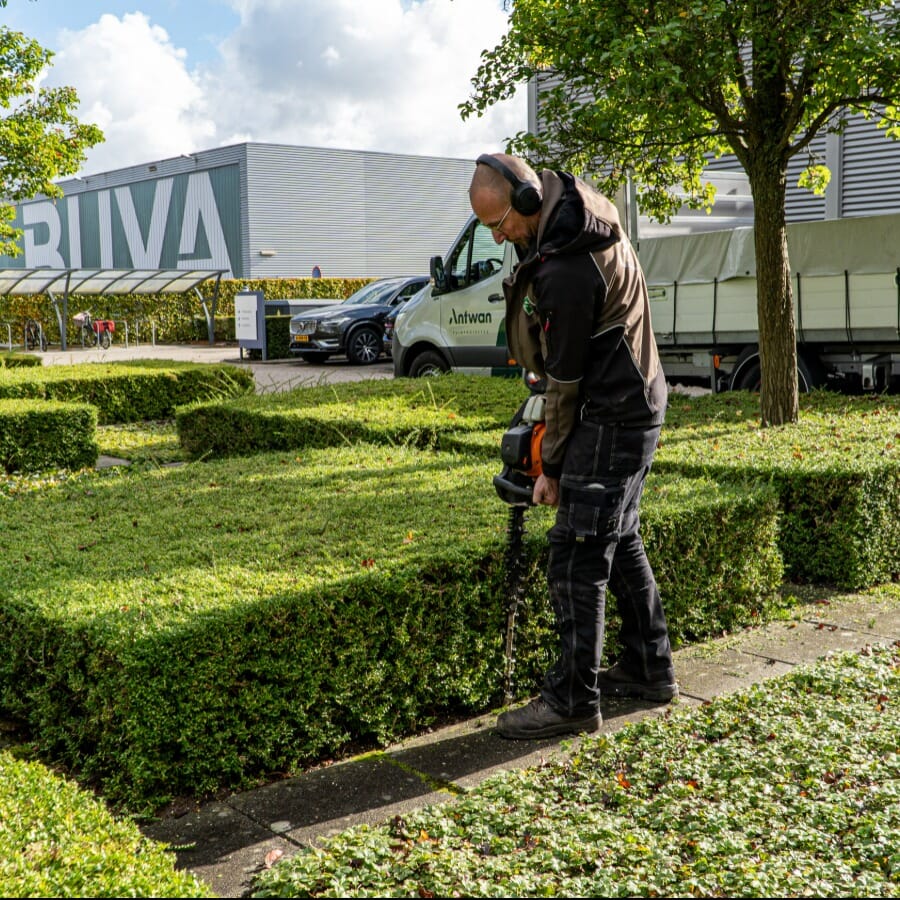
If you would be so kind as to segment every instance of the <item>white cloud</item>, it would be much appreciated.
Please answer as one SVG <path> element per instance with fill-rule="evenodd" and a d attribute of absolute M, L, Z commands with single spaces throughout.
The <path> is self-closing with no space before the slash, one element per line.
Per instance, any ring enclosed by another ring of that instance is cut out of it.
<path fill-rule="evenodd" d="M 197 80 L 186 68 L 184 52 L 173 46 L 163 28 L 151 25 L 143 13 L 132 13 L 119 18 L 105 14 L 98 22 L 78 32 L 63 32 L 59 49 L 47 78 L 48 83 L 73 85 L 78 92 L 80 103 L 79 119 L 101 126 L 107 140 L 90 151 L 83 172 L 98 172 L 204 148 L 215 140 L 215 125 L 196 111 L 202 92 Z"/>
<path fill-rule="evenodd" d="M 462 122 L 457 108 L 469 95 L 482 50 L 493 47 L 505 32 L 506 16 L 498 0 L 310 0 L 231 0 L 242 22 L 219 46 L 219 59 L 191 70 L 190 61 L 144 14 L 106 15 L 83 31 L 65 33 L 51 72 L 52 83 L 75 85 L 81 100 L 80 118 L 102 126 L 108 141 L 91 152 L 85 172 L 96 172 L 245 140 L 428 155 L 474 157 L 487 150 L 501 149 L 505 139 L 526 127 L 524 87 L 516 99 L 493 108 L 486 116 Z"/>

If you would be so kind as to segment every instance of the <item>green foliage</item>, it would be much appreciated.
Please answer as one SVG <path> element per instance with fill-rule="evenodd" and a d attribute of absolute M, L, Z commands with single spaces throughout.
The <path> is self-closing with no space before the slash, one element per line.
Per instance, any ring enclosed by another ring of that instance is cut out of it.
<path fill-rule="evenodd" d="M 355 445 L 287 456 L 278 454 L 121 474 L 100 473 L 70 478 L 53 489 L 10 495 L 0 531 L 0 640 L 8 650 L 0 661 L 0 706 L 31 724 L 40 758 L 62 762 L 114 800 L 142 809 L 175 794 L 246 785 L 272 771 L 289 771 L 363 743 L 379 744 L 423 728 L 441 712 L 489 709 L 504 689 L 503 632 L 506 614 L 503 598 L 506 508 L 489 488 L 496 460 L 404 448 Z M 660 478 L 648 492 L 645 514 L 663 590 L 672 601 L 672 636 L 699 633 L 705 609 L 714 628 L 767 618 L 780 577 L 775 547 L 776 507 L 764 492 L 744 498 L 760 531 L 733 529 L 727 511 L 734 498 L 709 482 Z M 528 547 L 529 589 L 517 636 L 516 693 L 530 693 L 554 649 L 544 588 L 547 512 L 536 510 Z M 686 551 L 687 537 L 704 527 L 714 549 Z"/>
<path fill-rule="evenodd" d="M 70 403 L 36 400 L 0 400 L 0 465 L 8 472 L 32 472 L 55 468 L 77 469 L 95 465 L 98 455 L 98 446 L 95 439 L 97 420 L 97 409 L 89 404 Z"/>
<path fill-rule="evenodd" d="M 839 655 L 699 707 L 680 706 L 660 717 L 647 717 L 608 736 L 585 736 L 570 759 L 497 775 L 457 799 L 424 808 L 383 823 L 346 830 L 279 863 L 256 877 L 253 897 L 361 896 L 594 897 L 780 897 L 803 896 L 896 897 L 900 891 L 900 785 L 897 748 L 900 744 L 900 721 L 893 704 L 900 691 L 900 654 L 897 647 L 877 647 L 860 653 Z"/>
<path fill-rule="evenodd" d="M 146 421 L 105 426 L 99 426 L 97 430 L 97 440 L 102 454 L 113 457 L 127 459 L 133 467 L 143 465 L 160 465 L 186 461 L 186 457 L 179 443 L 174 421 L 170 419 L 158 421 Z"/>
<path fill-rule="evenodd" d="M 90 308 L 96 317 L 115 320 L 117 328 L 114 340 L 124 340 L 125 323 L 128 323 L 130 340 L 139 339 L 146 344 L 155 329 L 157 339 L 170 342 L 191 341 L 208 341 L 207 322 L 197 295 L 194 291 L 188 293 L 105 295 L 72 295 L 68 302 L 69 319 L 66 325 L 67 344 L 80 344 L 80 335 L 70 317 L 81 308 Z M 210 305 L 215 305 L 215 340 L 234 341 L 234 295 L 245 290 L 261 290 L 266 301 L 294 299 L 322 299 L 331 302 L 345 299 L 371 279 L 304 278 L 250 279 L 220 279 L 217 290 L 213 281 L 205 282 L 197 288 Z M 48 340 L 55 345 L 61 343 L 55 307 L 48 295 L 10 295 L 4 299 L 6 317 L 13 322 L 33 318 L 41 322 Z M 17 334 L 14 326 L 14 337 L 21 337 L 21 327 Z"/>
<path fill-rule="evenodd" d="M 520 380 L 453 375 L 434 379 L 373 380 L 190 405 L 177 411 L 179 424 L 212 442 L 217 429 L 245 454 L 284 439 L 283 450 L 168 468 L 157 463 L 177 458 L 171 426 L 144 425 L 101 437 L 148 466 L 15 483 L 0 498 L 0 643 L 0 707 L 30 724 L 40 758 L 64 764 L 115 802 L 146 810 L 174 795 L 245 786 L 273 771 L 288 772 L 363 745 L 375 746 L 419 730 L 440 714 L 487 710 L 504 692 L 505 550 L 507 509 L 490 488 L 501 432 L 527 392 Z M 642 533 L 663 594 L 674 645 L 768 620 L 779 611 L 785 519 L 814 542 L 823 514 L 794 526 L 781 483 L 806 457 L 822 459 L 796 476 L 812 500 L 835 497 L 822 473 L 843 472 L 844 485 L 892 466 L 899 404 L 890 398 L 804 397 L 804 425 L 782 430 L 758 428 L 758 397 L 736 393 L 692 400 L 675 395 L 642 508 Z M 554 512 L 540 507 L 527 512 L 525 597 L 518 616 L 514 694 L 531 694 L 555 652 L 551 612 L 546 603 L 546 533 Z M 877 548 L 871 560 L 897 559 L 895 496 L 871 479 L 858 490 L 855 505 L 876 512 L 852 526 Z M 610 601 L 608 655 L 615 655 L 618 621 Z M 871 541 L 873 522 L 884 532 Z"/>
<path fill-rule="evenodd" d="M 253 390 L 253 376 L 249 371 L 227 364 L 218 365 L 179 363 L 161 360 L 143 360 L 129 363 L 94 363 L 66 366 L 42 367 L 38 369 L 0 369 L 0 398 L 22 398 L 49 399 L 89 403 L 97 407 L 100 424 L 159 419 L 172 416 L 177 406 L 205 398 L 222 398 Z"/>
<path fill-rule="evenodd" d="M 0 195 L 7 201 L 0 206 L 0 253 L 15 256 L 22 252 L 17 242 L 22 232 L 10 224 L 15 209 L 8 203 L 32 198 L 39 193 L 54 198 L 62 193 L 53 181 L 59 177 L 74 174 L 84 160 L 86 150 L 103 140 L 102 132 L 95 126 L 79 123 L 72 112 L 78 107 L 78 97 L 71 87 L 38 87 L 40 77 L 52 60 L 53 54 L 22 34 L 0 25 L 0 106 L 8 112 L 0 119 Z"/>
<path fill-rule="evenodd" d="M 750 176 L 757 205 L 762 203 L 763 182 L 754 178 L 774 151 L 779 172 L 795 154 L 809 153 L 809 140 L 816 134 L 841 130 L 848 109 L 873 109 L 877 102 L 890 107 L 881 113 L 885 126 L 898 125 L 890 106 L 897 103 L 900 62 L 897 39 L 900 9 L 888 2 L 830 0 L 803 9 L 802 16 L 785 0 L 751 4 L 724 2 L 661 2 L 648 5 L 642 0 L 560 3 L 553 0 L 518 0 L 511 8 L 508 32 L 494 49 L 483 52 L 470 98 L 460 106 L 464 118 L 479 113 L 534 77 L 541 83 L 541 133 L 519 133 L 512 149 L 553 168 L 569 168 L 594 174 L 611 197 L 631 175 L 637 179 L 641 209 L 665 222 L 685 200 L 692 207 L 708 206 L 713 197 L 701 176 L 709 155 L 735 154 Z M 815 190 L 823 186 L 821 167 L 813 157 L 802 181 Z"/>
<path fill-rule="evenodd" d="M 36 763 L 22 761 L 0 750 L 0 893 L 7 897 L 205 897 L 216 896 L 193 875 L 174 871 L 173 857 L 161 845 L 144 838 L 133 823 L 114 819 L 102 802 Z"/>
<path fill-rule="evenodd" d="M 225 402 L 200 403 L 180 408 L 175 415 L 182 447 L 191 458 L 207 458 L 264 451 L 348 445 L 360 440 L 380 444 L 398 444 L 437 449 L 472 448 L 471 434 L 506 427 L 519 404 L 527 397 L 527 390 L 520 380 L 473 377 L 456 374 L 434 379 L 379 380 L 300 388 L 270 396 L 248 395 Z M 497 455 L 500 440 L 498 434 L 485 451 Z"/>
<path fill-rule="evenodd" d="M 0 353 L 0 368 L 31 367 L 43 365 L 40 357 L 33 354 L 29 354 L 12 351 Z"/>
<path fill-rule="evenodd" d="M 900 400 L 895 396 L 846 397 L 825 392 L 803 395 L 800 426 L 762 430 L 759 420 L 759 397 L 745 392 L 672 400 L 662 444 L 655 461 L 656 470 L 708 476 L 720 480 L 756 478 L 772 484 L 779 493 L 783 516 L 779 542 L 789 576 L 854 588 L 892 579 L 900 570 Z"/>

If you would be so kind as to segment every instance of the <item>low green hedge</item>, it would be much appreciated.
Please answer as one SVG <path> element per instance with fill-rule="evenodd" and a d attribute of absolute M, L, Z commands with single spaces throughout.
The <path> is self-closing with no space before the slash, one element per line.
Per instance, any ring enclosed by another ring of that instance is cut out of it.
<path fill-rule="evenodd" d="M 0 400 L 0 464 L 6 472 L 34 472 L 55 468 L 77 469 L 95 464 L 100 453 L 96 439 L 97 409 L 89 404 L 24 399 L 16 400 Z"/>
<path fill-rule="evenodd" d="M 143 360 L 130 363 L 92 363 L 31 369 L 0 369 L 0 398 L 27 398 L 90 403 L 98 408 L 98 423 L 127 422 L 165 418 L 173 415 L 176 407 L 201 399 L 224 398 L 254 390 L 254 380 L 251 371 L 227 364 L 205 364 L 179 363 L 161 360 Z"/>
<path fill-rule="evenodd" d="M 759 424 L 759 397 L 754 394 L 738 392 L 693 398 L 673 397 L 661 446 L 656 456 L 655 470 L 713 477 L 717 480 L 759 478 L 777 487 L 783 512 L 780 543 L 788 576 L 853 589 L 888 581 L 900 575 L 900 396 L 845 396 L 824 392 L 802 395 L 800 425 L 762 429 Z"/>
<path fill-rule="evenodd" d="M 36 763 L 22 761 L 0 750 L 0 895 L 7 897 L 214 897 L 210 889 L 190 873 L 174 871 L 174 857 L 161 845 L 143 837 L 133 822 L 115 820 L 102 802 Z"/>
<path fill-rule="evenodd" d="M 225 401 L 193 404 L 176 410 L 176 423 L 182 447 L 193 458 L 209 458 L 256 453 L 261 451 L 340 446 L 360 440 L 383 444 L 399 444 L 450 450 L 470 441 L 471 434 L 505 427 L 529 392 L 519 379 L 448 375 L 433 379 L 387 379 L 298 388 L 278 394 L 248 395 Z M 499 453 L 499 436 L 495 437 L 492 452 Z"/>
<path fill-rule="evenodd" d="M 12 351 L 0 352 L 0 368 L 8 368 L 29 367 L 42 366 L 42 359 L 37 355 Z"/>
<path fill-rule="evenodd" d="M 361 742 L 385 742 L 418 730 L 442 713 L 484 710 L 503 696 L 504 558 L 507 509 L 490 487 L 496 461 L 409 448 L 353 446 L 227 460 L 137 473 L 125 478 L 86 473 L 40 493 L 19 494 L 6 503 L 0 534 L 0 707 L 29 723 L 40 758 L 63 763 L 113 801 L 143 810 L 176 795 L 239 786 L 327 758 Z M 645 540 L 661 584 L 674 643 L 767 618 L 772 612 L 782 572 L 777 550 L 777 504 L 771 491 L 719 486 L 710 481 L 651 476 L 643 516 Z M 533 692 L 555 649 L 543 575 L 550 510 L 528 512 L 528 587 L 517 630 L 516 695 Z"/>
<path fill-rule="evenodd" d="M 656 470 L 739 480 L 758 479 L 778 485 L 784 517 L 781 546 L 789 577 L 857 588 L 889 580 L 900 573 L 900 397 L 849 397 L 821 392 L 803 396 L 801 422 L 793 427 L 761 429 L 758 395 L 740 392 L 693 398 L 673 393 L 655 464 Z M 183 448 L 193 458 L 252 453 L 262 450 L 336 446 L 355 440 L 472 450 L 478 447 L 496 455 L 500 436 L 477 437 L 490 428 L 503 428 L 527 392 L 519 380 L 455 376 L 426 380 L 403 379 L 372 381 L 363 393 L 355 384 L 297 390 L 275 398 L 247 397 L 221 403 L 199 404 L 177 411 L 177 425 Z"/>

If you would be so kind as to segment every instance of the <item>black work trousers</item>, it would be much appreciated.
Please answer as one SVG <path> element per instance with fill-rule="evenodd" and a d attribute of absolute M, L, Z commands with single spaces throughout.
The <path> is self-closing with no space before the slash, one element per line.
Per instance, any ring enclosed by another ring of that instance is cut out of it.
<path fill-rule="evenodd" d="M 559 638 L 559 657 L 546 674 L 540 694 L 548 704 L 562 714 L 574 715 L 598 706 L 600 697 L 597 681 L 604 638 L 607 585 L 615 596 L 621 620 L 622 664 L 639 679 L 675 681 L 668 631 L 659 591 L 640 536 L 639 504 L 660 434 L 660 426 L 630 426 L 581 421 L 568 443 L 560 483 L 560 501 L 554 526 L 548 532 L 550 546 L 548 576 L 549 590 Z"/>

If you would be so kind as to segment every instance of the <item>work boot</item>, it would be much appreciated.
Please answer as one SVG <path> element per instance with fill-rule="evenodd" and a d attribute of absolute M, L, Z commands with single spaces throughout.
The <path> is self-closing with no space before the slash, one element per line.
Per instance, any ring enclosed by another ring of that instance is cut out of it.
<path fill-rule="evenodd" d="M 511 739 L 533 739 L 568 733 L 594 732 L 599 729 L 602 723 L 602 717 L 599 709 L 569 717 L 557 712 L 541 698 L 536 698 L 524 707 L 502 713 L 498 718 L 496 728 L 501 736 Z"/>
<path fill-rule="evenodd" d="M 647 682 L 627 670 L 619 661 L 608 668 L 598 673 L 598 686 L 602 695 L 613 697 L 633 697 L 656 702 L 668 702 L 679 695 L 678 686 L 673 677 L 665 677 Z"/>

